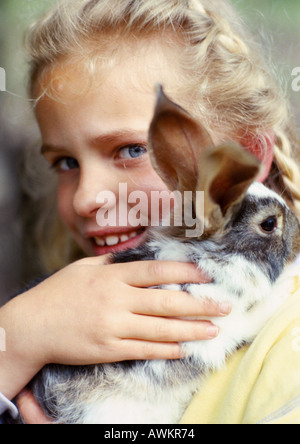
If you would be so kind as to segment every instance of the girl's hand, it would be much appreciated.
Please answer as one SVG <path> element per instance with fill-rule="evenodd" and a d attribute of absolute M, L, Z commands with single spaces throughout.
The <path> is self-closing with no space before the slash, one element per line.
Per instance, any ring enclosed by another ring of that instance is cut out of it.
<path fill-rule="evenodd" d="M 136 359 L 177 359 L 181 357 L 181 349 L 179 343 L 185 341 L 206 340 L 217 336 L 218 331 L 209 321 L 192 321 L 172 318 L 181 317 L 212 316 L 223 316 L 229 313 L 230 307 L 220 307 L 216 304 L 205 301 L 199 302 L 182 292 L 145 288 L 170 283 L 206 283 L 210 281 L 193 265 L 173 262 L 145 262 L 105 265 L 105 258 L 98 257 L 81 260 L 63 269 L 36 287 L 12 300 L 0 310 L 0 326 L 6 330 L 7 342 L 7 352 L 0 354 L 0 391 L 11 400 L 20 391 L 45 364 L 52 363 L 68 365 L 86 365 Z"/>
<path fill-rule="evenodd" d="M 170 283 L 195 282 L 207 283 L 211 281 L 190 264 L 168 262 L 144 262 L 121 264 L 103 265 L 103 258 L 88 258 L 71 265 L 51 278 L 51 283 L 56 292 L 42 304 L 41 310 L 44 312 L 48 303 L 45 334 L 45 362 L 74 365 L 86 365 L 136 359 L 177 359 L 181 357 L 179 342 L 211 339 L 217 336 L 218 332 L 210 322 L 205 322 L 171 319 L 177 317 L 222 316 L 222 308 L 206 301 L 197 302 L 184 292 L 150 289 L 146 287 Z M 42 287 L 47 285 L 47 297 L 49 282 L 44 282 L 37 291 L 42 292 Z M 57 292 L 58 287 L 65 289 L 63 296 Z M 51 332 L 51 344 L 47 338 L 47 331 Z"/>

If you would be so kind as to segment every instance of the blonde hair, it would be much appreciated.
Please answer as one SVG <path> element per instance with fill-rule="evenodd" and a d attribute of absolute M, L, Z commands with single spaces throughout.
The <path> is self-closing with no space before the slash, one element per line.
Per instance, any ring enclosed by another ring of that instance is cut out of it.
<path fill-rule="evenodd" d="M 191 112 L 200 118 L 209 129 L 221 128 L 224 138 L 245 139 L 253 141 L 264 153 L 271 131 L 275 136 L 275 156 L 271 172 L 266 182 L 272 188 L 281 194 L 293 206 L 300 217 L 300 172 L 293 155 L 298 149 L 298 142 L 294 136 L 290 119 L 290 112 L 284 95 L 262 58 L 258 54 L 241 21 L 226 0 L 63 0 L 43 18 L 32 25 L 26 40 L 31 65 L 30 80 L 30 91 L 32 96 L 36 96 L 36 86 L 48 70 L 65 58 L 78 57 L 85 61 L 86 66 L 90 71 L 109 43 L 114 40 L 105 36 L 114 34 L 119 37 L 134 35 L 139 38 L 159 33 L 171 32 L 182 37 L 184 44 L 184 68 L 185 77 L 180 86 L 180 95 L 191 98 L 193 104 Z M 87 52 L 88 42 L 94 42 L 93 51 Z"/>

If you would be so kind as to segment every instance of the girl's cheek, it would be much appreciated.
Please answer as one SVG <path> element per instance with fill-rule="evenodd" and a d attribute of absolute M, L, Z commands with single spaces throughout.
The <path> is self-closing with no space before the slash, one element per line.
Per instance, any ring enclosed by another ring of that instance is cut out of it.
<path fill-rule="evenodd" d="M 58 187 L 58 194 L 57 192 L 58 200 L 58 209 L 59 215 L 63 222 L 71 229 L 75 221 L 75 213 L 73 207 L 73 200 L 74 192 L 70 186 L 69 187 L 65 185 L 59 184 Z"/>
<path fill-rule="evenodd" d="M 157 226 L 162 217 L 167 215 L 173 209 L 173 201 L 169 197 L 171 193 L 168 189 L 165 184 L 152 168 L 144 172 L 143 176 L 136 175 L 134 183 L 128 185 L 128 200 L 132 202 L 127 206 L 131 214 L 135 214 L 135 211 L 140 210 L 140 215 L 143 222 L 148 218 L 148 226 Z"/>

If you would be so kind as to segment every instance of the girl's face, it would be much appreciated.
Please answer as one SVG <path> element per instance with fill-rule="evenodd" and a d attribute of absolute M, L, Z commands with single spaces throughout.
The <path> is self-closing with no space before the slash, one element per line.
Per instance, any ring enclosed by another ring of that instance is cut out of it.
<path fill-rule="evenodd" d="M 180 48 L 176 47 L 159 45 L 153 41 L 142 51 L 123 49 L 116 63 L 112 67 L 98 70 L 91 83 L 87 78 L 82 66 L 70 63 L 58 65 L 48 76 L 46 82 L 51 82 L 59 96 L 59 101 L 45 96 L 39 102 L 37 108 L 37 116 L 43 140 L 42 152 L 47 160 L 56 169 L 58 176 L 58 205 L 60 217 L 72 233 L 77 242 L 87 255 L 94 256 L 135 248 L 143 242 L 147 231 L 143 226 L 131 227 L 128 215 L 132 207 L 136 206 L 137 202 L 127 204 L 126 223 L 120 224 L 119 210 L 124 208 L 124 203 L 120 199 L 119 184 L 127 184 L 127 195 L 135 191 L 142 191 L 149 199 L 141 207 L 141 211 L 148 215 L 150 226 L 151 214 L 150 191 L 163 191 L 167 188 L 152 167 L 147 151 L 147 136 L 155 105 L 154 85 L 161 82 L 167 90 L 176 91 L 176 77 L 172 73 L 177 72 Z M 97 196 L 104 191 L 114 192 L 116 199 L 109 209 L 110 214 L 116 214 L 116 226 L 102 227 L 97 224 L 97 214 L 104 203 L 97 203 Z"/>

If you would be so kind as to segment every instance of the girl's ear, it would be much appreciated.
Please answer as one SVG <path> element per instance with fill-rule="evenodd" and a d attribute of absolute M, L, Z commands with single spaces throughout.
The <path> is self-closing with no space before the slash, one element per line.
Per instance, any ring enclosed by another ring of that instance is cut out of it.
<path fill-rule="evenodd" d="M 264 136 L 264 143 L 259 140 L 254 140 L 253 138 L 244 136 L 240 140 L 240 144 L 244 147 L 260 161 L 262 165 L 261 172 L 258 178 L 257 177 L 257 182 L 263 183 L 267 178 L 270 172 L 274 158 L 274 154 L 275 136 L 274 132 L 270 130 Z"/>
<path fill-rule="evenodd" d="M 171 191 L 196 191 L 197 187 L 200 166 L 198 163 L 202 153 L 213 146 L 213 142 L 206 129 L 186 111 L 166 97 L 161 86 L 159 86 L 156 107 L 149 133 L 149 152 L 153 166 L 156 171 Z"/>

